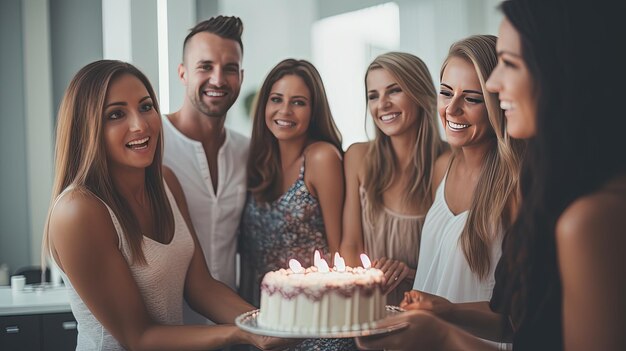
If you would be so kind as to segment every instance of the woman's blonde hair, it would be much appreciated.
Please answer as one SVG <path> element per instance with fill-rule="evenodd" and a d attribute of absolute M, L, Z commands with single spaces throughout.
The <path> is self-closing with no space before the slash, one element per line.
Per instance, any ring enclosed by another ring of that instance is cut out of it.
<path fill-rule="evenodd" d="M 311 97 L 310 105 L 311 109 L 310 123 L 307 132 L 308 137 L 316 141 L 325 141 L 331 143 L 341 152 L 341 135 L 334 122 L 322 80 L 316 68 L 309 62 L 304 60 L 286 59 L 277 64 L 270 72 L 266 78 L 258 94 L 255 108 L 252 133 L 248 163 L 248 188 L 258 201 L 269 202 L 279 197 L 281 192 L 282 174 L 277 140 L 265 124 L 265 110 L 272 86 L 283 77 L 289 75 L 295 75 L 301 78 L 309 90 Z"/>
<path fill-rule="evenodd" d="M 444 149 L 445 145 L 441 139 L 437 127 L 437 112 L 436 91 L 429 70 L 422 60 L 411 54 L 399 52 L 389 52 L 376 57 L 367 69 L 365 76 L 365 91 L 367 103 L 367 76 L 372 70 L 383 69 L 390 73 L 404 92 L 418 108 L 417 122 L 418 126 L 415 131 L 415 143 L 412 149 L 412 159 L 411 166 L 407 170 L 409 179 L 413 180 L 405 188 L 403 201 L 407 204 L 423 204 L 428 209 L 433 201 L 431 189 L 433 180 L 434 163 Z M 390 137 L 384 134 L 379 128 L 375 128 L 375 137 L 368 148 L 365 159 L 365 175 L 363 184 L 369 204 L 363 210 L 367 221 L 373 223 L 376 214 L 382 209 L 383 199 L 383 194 L 391 185 L 397 176 L 395 172 L 396 156 L 392 147 Z"/>
<path fill-rule="evenodd" d="M 440 77 L 441 77 L 451 58 L 460 58 L 472 63 L 479 79 L 485 102 L 489 121 L 494 132 L 496 140 L 493 148 L 489 149 L 485 157 L 479 180 L 475 188 L 467 220 L 460 239 L 464 254 L 472 271 L 482 279 L 486 278 L 489 272 L 490 262 L 490 244 L 507 228 L 512 224 L 512 208 L 519 199 L 519 185 L 520 169 L 525 147 L 525 142 L 512 139 L 506 132 L 506 121 L 503 111 L 499 106 L 498 94 L 488 92 L 485 85 L 487 79 L 497 64 L 496 37 L 491 35 L 476 35 L 456 42 L 450 48 L 448 55 L 441 68 Z"/>
<path fill-rule="evenodd" d="M 152 100 L 155 111 L 159 114 L 158 102 L 154 91 L 147 77 L 135 67 L 127 63 L 113 60 L 99 60 L 85 66 L 75 75 L 66 91 L 58 112 L 55 157 L 55 176 L 52 192 L 52 198 L 44 231 L 42 250 L 42 257 L 48 257 L 50 245 L 48 232 L 50 218 L 56 198 L 69 187 L 79 192 L 91 192 L 102 200 L 111 208 L 121 225 L 124 235 L 129 243 L 133 262 L 141 264 L 146 263 L 142 248 L 143 237 L 137 220 L 133 215 L 130 206 L 114 186 L 110 174 L 104 141 L 104 110 L 107 92 L 112 82 L 123 75 L 131 75 L 139 79 L 146 88 Z M 166 241 L 172 235 L 174 228 L 173 214 L 165 190 L 162 174 L 163 134 L 161 133 L 157 141 L 156 151 L 152 164 L 146 168 L 145 180 L 147 193 L 150 201 L 155 240 Z"/>

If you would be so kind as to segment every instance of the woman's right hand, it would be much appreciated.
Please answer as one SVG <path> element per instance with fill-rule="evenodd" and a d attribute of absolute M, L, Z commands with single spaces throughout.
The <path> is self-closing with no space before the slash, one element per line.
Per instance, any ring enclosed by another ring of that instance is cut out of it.
<path fill-rule="evenodd" d="M 445 319 L 447 315 L 451 312 L 454 307 L 454 304 L 448 300 L 442 297 L 417 290 L 410 290 L 412 291 L 405 292 L 403 301 L 400 303 L 400 307 L 406 310 L 426 310 L 436 315 Z"/>
<path fill-rule="evenodd" d="M 422 310 L 412 310 L 391 316 L 379 322 L 378 327 L 382 328 L 407 324 L 404 328 L 388 333 L 356 338 L 356 343 L 360 350 L 373 350 L 390 349 L 403 351 L 422 350 L 464 350 L 469 351 L 478 350 L 482 351 L 495 350 L 495 347 L 446 322 L 429 312 Z"/>
<path fill-rule="evenodd" d="M 406 324 L 406 327 L 390 333 L 356 338 L 356 343 L 360 350 L 379 350 L 383 349 L 404 350 L 440 350 L 445 348 L 444 343 L 447 331 L 445 322 L 441 322 L 437 317 L 427 312 L 421 311 L 407 311 L 387 318 L 379 322 L 379 327 L 384 327 L 402 324 Z"/>

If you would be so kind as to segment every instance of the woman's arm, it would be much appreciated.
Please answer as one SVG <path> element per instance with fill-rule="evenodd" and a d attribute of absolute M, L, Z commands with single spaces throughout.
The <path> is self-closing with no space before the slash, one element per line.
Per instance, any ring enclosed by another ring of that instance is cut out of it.
<path fill-rule="evenodd" d="M 320 205 L 326 232 L 326 237 L 331 255 L 339 251 L 339 247 L 341 240 L 341 225 L 342 213 L 344 202 L 344 186 L 343 165 L 339 151 L 332 144 L 325 142 L 317 142 L 307 147 L 306 156 L 307 170 L 305 174 L 305 181 L 312 194 L 317 197 Z"/>
<path fill-rule="evenodd" d="M 363 350 L 373 350 L 390 349 L 403 351 L 422 350 L 452 350 L 479 351 L 496 350 L 495 346 L 487 343 L 448 323 L 425 311 L 414 310 L 402 313 L 388 318 L 378 324 L 380 328 L 406 323 L 406 327 L 395 332 L 365 337 L 356 338 L 357 346 Z"/>
<path fill-rule="evenodd" d="M 431 312 L 438 317 L 467 331 L 476 336 L 481 338 L 499 342 L 510 342 L 512 339 L 512 331 L 509 324 L 505 321 L 506 317 L 490 310 L 488 302 L 453 303 L 443 297 L 415 290 L 412 290 L 405 293 L 405 297 L 399 306 L 408 310 L 423 310 Z"/>
<path fill-rule="evenodd" d="M 344 156 L 344 169 L 346 186 L 345 189 L 345 199 L 342 222 L 343 234 L 340 249 L 340 253 L 345 260 L 347 265 L 354 267 L 361 266 L 359 255 L 364 252 L 364 244 L 362 230 L 362 210 L 360 200 L 360 189 L 361 181 L 359 177 L 359 173 L 364 163 L 364 159 L 367 151 L 368 143 L 356 143 L 349 147 Z"/>
<path fill-rule="evenodd" d="M 557 222 L 556 233 L 558 260 L 562 286 L 563 330 L 564 350 L 626 350 L 626 335 L 623 330 L 626 322 L 626 256 L 623 251 L 626 246 L 626 192 L 623 188 L 616 193 L 600 192 L 577 200 L 566 209 Z"/>
<path fill-rule="evenodd" d="M 245 342 L 246 338 L 233 326 L 158 326 L 149 316 L 142 297 L 125 259 L 118 248 L 118 240 L 116 232 L 107 209 L 94 195 L 74 191 L 59 200 L 51 217 L 49 230 L 53 252 L 57 262 L 68 277 L 79 296 L 96 318 L 125 348 L 133 350 L 183 350 L 204 349 Z"/>

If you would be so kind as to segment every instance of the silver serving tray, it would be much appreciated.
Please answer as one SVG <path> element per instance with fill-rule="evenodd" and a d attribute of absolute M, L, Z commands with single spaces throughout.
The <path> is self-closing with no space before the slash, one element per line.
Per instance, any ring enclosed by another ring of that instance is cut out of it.
<path fill-rule="evenodd" d="M 235 323 L 240 329 L 254 334 L 274 337 L 287 338 L 348 338 L 383 334 L 402 329 L 409 325 L 405 322 L 383 327 L 377 327 L 375 322 L 374 327 L 358 330 L 330 332 L 300 332 L 282 331 L 269 329 L 259 326 L 257 322 L 259 309 L 247 312 L 239 316 L 235 319 Z M 404 310 L 396 306 L 386 305 L 386 317 L 404 312 Z"/>

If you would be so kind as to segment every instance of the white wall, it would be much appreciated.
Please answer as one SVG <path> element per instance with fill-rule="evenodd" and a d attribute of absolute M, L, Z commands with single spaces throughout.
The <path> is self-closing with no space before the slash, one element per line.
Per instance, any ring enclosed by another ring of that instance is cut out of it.
<path fill-rule="evenodd" d="M 343 137 L 343 148 L 347 149 L 350 145 L 356 142 L 366 141 L 374 136 L 373 120 L 366 116 L 366 102 L 364 88 L 364 75 L 368 66 L 375 57 L 385 52 L 392 51 L 397 51 L 400 43 L 399 7 L 393 3 L 388 3 L 344 13 L 321 19 L 315 23 L 313 30 L 313 62 L 320 72 L 324 81 L 330 105 L 335 122 Z"/>
<path fill-rule="evenodd" d="M 227 125 L 246 134 L 250 134 L 251 128 L 251 120 L 246 116 L 243 104 L 245 95 L 258 89 L 269 72 L 277 63 L 286 58 L 311 59 L 311 38 L 310 29 L 317 17 L 317 8 L 314 0 L 269 0 L 258 2 L 252 2 L 248 0 L 221 0 L 219 4 L 219 14 L 239 16 L 244 24 L 243 40 L 244 46 L 244 78 L 239 99 L 228 114 Z"/>
<path fill-rule="evenodd" d="M 182 0 L 178 1 L 170 0 L 167 5 L 167 19 L 168 47 L 169 87 L 169 111 L 165 110 L 161 112 L 167 113 L 177 111 L 182 105 L 184 98 L 184 88 L 177 74 L 177 67 L 182 61 L 182 50 L 184 39 L 191 29 L 196 23 L 196 8 L 195 1 L 191 0 Z"/>
<path fill-rule="evenodd" d="M 496 35 L 501 16 L 496 10 L 496 6 L 501 0 L 422 0 L 418 1 L 408 0 L 395 0 L 401 8 L 401 42 L 400 49 L 414 54 L 423 59 L 429 68 L 434 81 L 438 84 L 440 66 L 447 54 L 449 48 L 454 42 L 470 35 L 479 34 L 491 34 Z"/>

